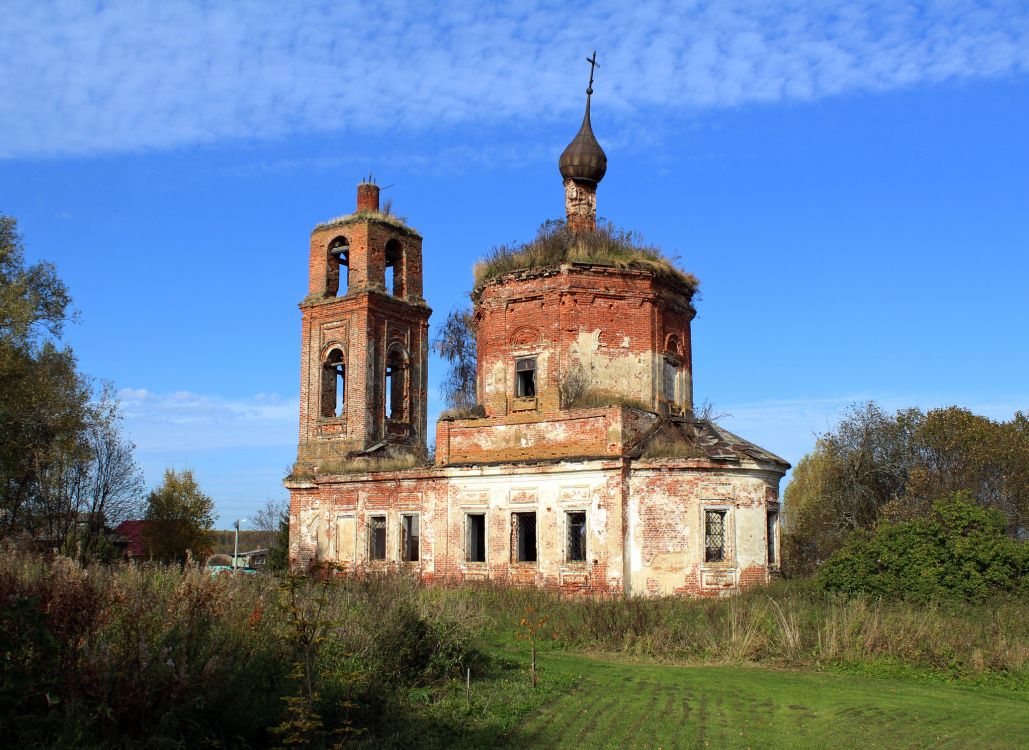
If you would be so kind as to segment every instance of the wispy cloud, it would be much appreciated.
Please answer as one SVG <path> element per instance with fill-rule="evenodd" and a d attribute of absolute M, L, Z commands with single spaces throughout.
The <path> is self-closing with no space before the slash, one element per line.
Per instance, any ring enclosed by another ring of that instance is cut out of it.
<path fill-rule="evenodd" d="M 151 453 L 192 453 L 196 451 L 229 450 L 251 447 L 296 446 L 299 407 L 297 398 L 287 399 L 274 395 L 260 394 L 247 398 L 224 398 L 185 391 L 161 394 L 144 389 L 123 388 L 119 392 L 128 433 L 141 451 Z"/>
<path fill-rule="evenodd" d="M 997 0 L 955 0 L 924 5 L 872 0 L 853 2 L 655 2 L 642 5 L 606 0 L 585 4 L 501 3 L 488 7 L 475 3 L 238 3 L 118 1 L 104 2 L 18 0 L 6 6 L 0 36 L 4 72 L 0 79 L 0 158 L 117 152 L 318 131 L 365 132 L 440 132 L 452 128 L 553 122 L 579 108 L 586 53 L 598 48 L 602 65 L 596 86 L 611 122 L 641 121 L 655 112 L 674 114 L 696 109 L 825 97 L 852 91 L 882 91 L 924 83 L 1029 72 L 1029 7 Z"/>

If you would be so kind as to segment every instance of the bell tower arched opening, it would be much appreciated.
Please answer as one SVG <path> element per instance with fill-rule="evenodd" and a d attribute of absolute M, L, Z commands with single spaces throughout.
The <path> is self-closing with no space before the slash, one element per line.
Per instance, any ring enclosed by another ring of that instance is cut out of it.
<path fill-rule="evenodd" d="M 405 351 L 399 345 L 390 348 L 386 359 L 384 377 L 384 411 L 387 421 L 394 422 L 407 422 L 407 375 L 409 359 Z"/>
<path fill-rule="evenodd" d="M 328 250 L 328 267 L 326 289 L 326 296 L 346 296 L 349 286 L 349 272 L 350 250 L 347 238 L 341 236 L 331 241 Z"/>
<path fill-rule="evenodd" d="M 321 418 L 340 418 L 345 416 L 346 400 L 346 369 L 343 352 L 339 348 L 334 348 L 327 354 L 322 370 L 321 393 Z"/>

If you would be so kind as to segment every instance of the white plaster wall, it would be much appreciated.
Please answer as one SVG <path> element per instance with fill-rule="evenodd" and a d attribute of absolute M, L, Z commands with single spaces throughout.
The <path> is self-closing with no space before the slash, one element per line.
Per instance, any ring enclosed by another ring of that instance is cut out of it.
<path fill-rule="evenodd" d="M 478 571 L 491 577 L 503 577 L 516 568 L 524 575 L 530 566 L 511 563 L 511 514 L 517 512 L 537 512 L 537 560 L 535 575 L 539 582 L 560 583 L 562 579 L 577 580 L 586 573 L 603 586 L 620 586 L 622 577 L 621 530 L 621 497 L 614 489 L 619 473 L 617 469 L 595 469 L 596 461 L 576 465 L 563 464 L 556 467 L 536 467 L 533 472 L 511 473 L 500 470 L 468 470 L 450 478 L 448 534 L 451 545 L 462 545 L 465 512 L 487 512 L 487 564 L 464 563 L 464 547 L 449 550 L 465 571 L 473 574 Z M 585 564 L 566 563 L 566 512 L 580 510 L 587 513 L 587 544 Z"/>

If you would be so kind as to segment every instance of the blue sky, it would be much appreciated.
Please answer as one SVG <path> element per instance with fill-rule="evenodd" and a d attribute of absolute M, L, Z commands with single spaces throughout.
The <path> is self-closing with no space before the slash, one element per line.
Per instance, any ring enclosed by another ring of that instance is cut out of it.
<path fill-rule="evenodd" d="M 889 408 L 961 404 L 998 419 L 1029 407 L 1029 7 L 1023 2 L 823 2 L 541 3 L 465 4 L 34 2 L 8 4 L 0 44 L 0 211 L 18 217 L 30 259 L 52 259 L 71 288 L 82 320 L 66 334 L 86 372 L 116 383 L 149 485 L 159 481 L 163 466 L 192 467 L 217 504 L 222 528 L 270 498 L 286 497 L 280 481 L 296 450 L 300 300 L 305 292 L 308 233 L 316 223 L 352 210 L 357 180 L 372 171 L 399 213 L 424 235 L 426 296 L 439 321 L 468 291 L 473 261 L 495 244 L 530 237 L 541 221 L 564 213 L 557 157 L 580 125 L 589 52 L 598 51 L 592 123 L 610 161 L 599 195 L 600 214 L 662 246 L 703 282 L 694 329 L 695 395 L 730 413 L 725 425 L 796 462 L 849 403 L 872 398 Z M 442 364 L 432 361 L 430 420 L 437 411 Z"/>

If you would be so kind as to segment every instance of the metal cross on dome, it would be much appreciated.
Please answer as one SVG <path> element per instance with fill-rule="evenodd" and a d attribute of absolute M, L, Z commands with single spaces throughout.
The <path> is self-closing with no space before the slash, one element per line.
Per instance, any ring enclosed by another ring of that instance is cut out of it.
<path fill-rule="evenodd" d="M 592 86 L 595 68 L 599 66 L 598 65 L 596 59 L 596 51 L 594 50 L 591 58 L 587 58 L 586 61 L 591 64 L 591 69 L 589 82 L 587 92 L 588 94 L 592 94 Z"/>

